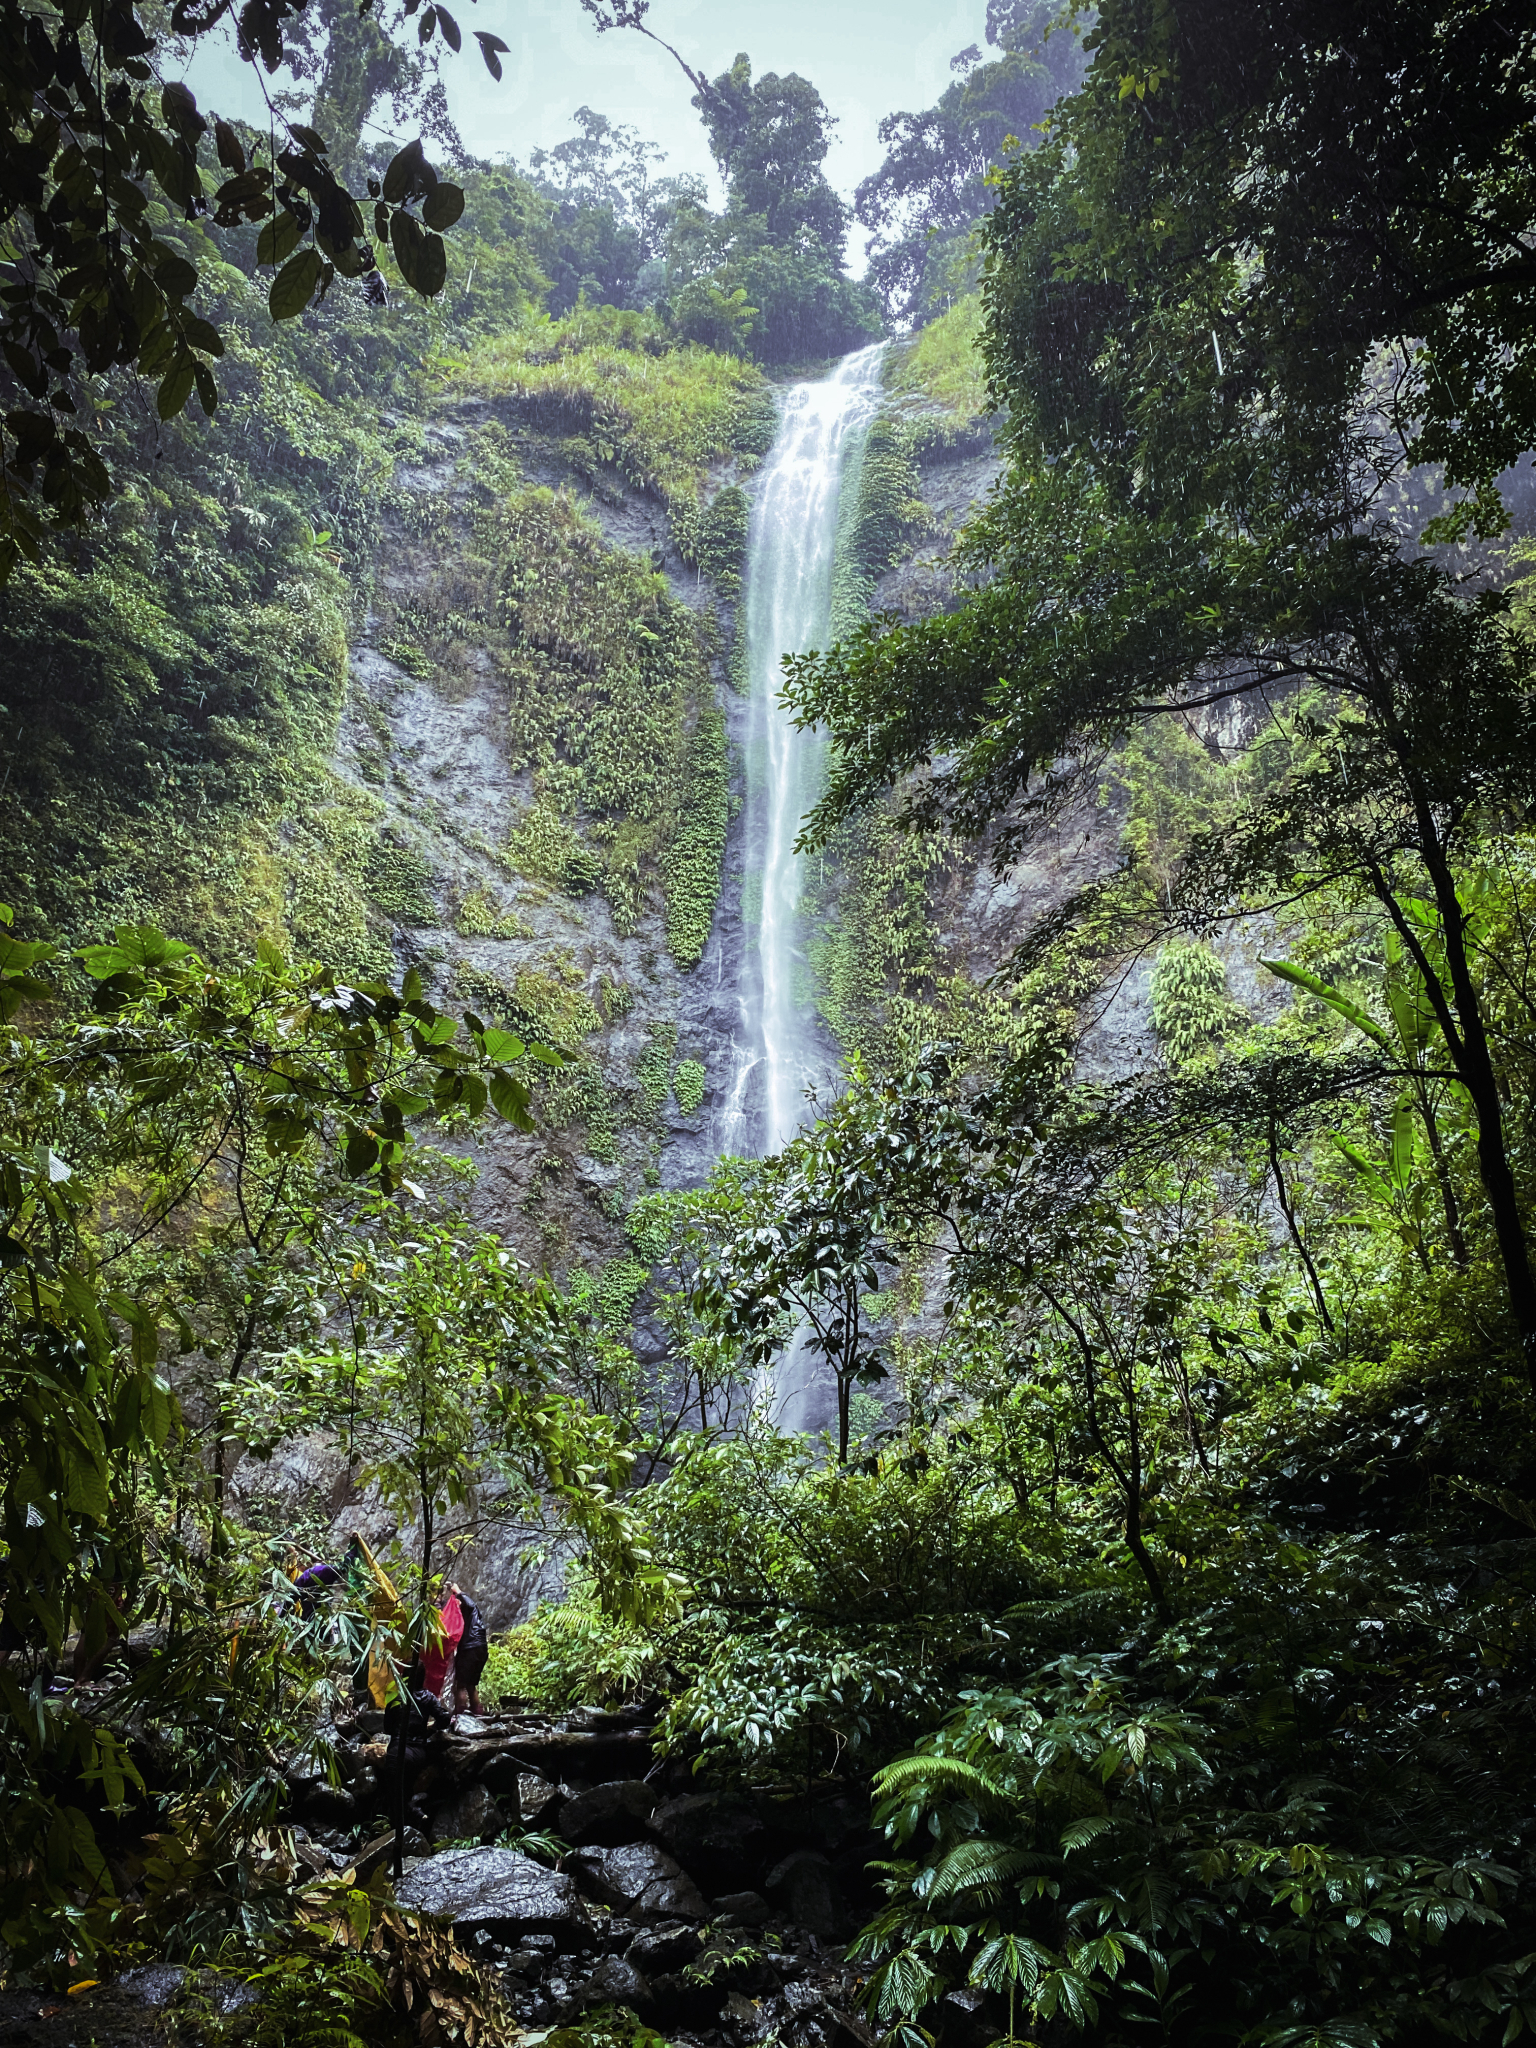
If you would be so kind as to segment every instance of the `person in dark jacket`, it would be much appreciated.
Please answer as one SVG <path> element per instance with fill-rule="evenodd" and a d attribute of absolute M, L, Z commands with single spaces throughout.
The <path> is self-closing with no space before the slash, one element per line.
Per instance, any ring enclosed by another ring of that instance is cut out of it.
<path fill-rule="evenodd" d="M 456 1711 L 480 1714 L 482 1710 L 478 1687 L 488 1659 L 488 1632 L 478 1605 L 456 1585 L 452 1590 L 458 1601 L 464 1617 L 464 1629 L 456 1650 L 454 1673 L 454 1702 Z"/>
<path fill-rule="evenodd" d="M 420 1659 L 414 1660 L 383 1715 L 388 1744 L 384 1772 L 388 1817 L 393 1833 L 392 1874 L 397 1880 L 401 1873 L 404 1834 L 408 1815 L 408 1798 L 413 1785 L 429 1762 L 433 1736 L 451 1720 L 447 1710 L 436 1696 L 425 1689 Z"/>
<path fill-rule="evenodd" d="M 306 1621 L 313 1617 L 320 1589 L 339 1583 L 343 1576 L 342 1567 L 324 1561 L 317 1561 L 299 1573 L 294 1580 L 297 1596 L 297 1609 L 301 1619 Z"/>

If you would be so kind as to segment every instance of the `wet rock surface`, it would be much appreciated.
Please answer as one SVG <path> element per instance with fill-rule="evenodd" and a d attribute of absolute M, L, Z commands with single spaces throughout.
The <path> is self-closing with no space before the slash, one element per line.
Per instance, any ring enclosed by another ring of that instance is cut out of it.
<path fill-rule="evenodd" d="M 862 1788 L 827 1781 L 796 1797 L 701 1789 L 685 1761 L 655 1758 L 653 1712 L 639 1706 L 614 1713 L 468 1717 L 433 1738 L 408 1790 L 401 1904 L 451 1922 L 465 1948 L 499 1974 L 518 2025 L 531 2029 L 567 2024 L 602 2006 L 624 2005 L 681 2048 L 748 2048 L 773 2036 L 790 2048 L 869 2048 L 872 2039 L 855 2005 L 855 1977 L 841 1947 L 877 1904 L 867 1864 L 881 1853 Z M 372 1710 L 363 1709 L 328 1731 L 356 1812 L 345 1826 L 324 1821 L 326 1784 L 295 1772 L 290 1798 L 309 1854 L 338 1868 L 376 1866 L 394 1853 L 387 1822 L 389 1754 Z M 517 1847 L 523 1831 L 538 1831 L 537 1857 Z"/>
<path fill-rule="evenodd" d="M 496 1936 L 524 1940 L 531 1935 L 549 1935 L 560 1950 L 583 1947 L 592 1925 L 572 1879 L 508 1848 L 452 1849 L 416 1863 L 397 1883 L 396 1895 L 402 1905 L 448 1920 L 463 1934 L 485 1930 Z"/>

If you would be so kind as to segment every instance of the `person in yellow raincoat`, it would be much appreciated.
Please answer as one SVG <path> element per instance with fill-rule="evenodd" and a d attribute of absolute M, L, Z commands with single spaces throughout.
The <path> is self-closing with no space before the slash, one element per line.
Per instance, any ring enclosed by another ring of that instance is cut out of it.
<path fill-rule="evenodd" d="M 376 1625 L 367 1660 L 367 1688 L 375 1706 L 383 1710 L 401 1689 L 397 1666 L 409 1654 L 400 1629 L 404 1610 L 399 1594 L 362 1536 L 354 1533 L 349 1545 L 363 1567 L 369 1611 Z"/>

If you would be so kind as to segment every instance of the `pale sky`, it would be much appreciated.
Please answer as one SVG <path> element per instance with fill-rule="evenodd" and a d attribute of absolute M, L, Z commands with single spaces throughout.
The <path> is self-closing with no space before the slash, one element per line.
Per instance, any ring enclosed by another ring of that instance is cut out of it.
<path fill-rule="evenodd" d="M 460 57 L 444 52 L 443 75 L 453 113 L 468 147 L 479 156 L 510 155 L 525 163 L 533 148 L 552 146 L 572 133 L 572 114 L 584 103 L 617 122 L 631 123 L 669 152 L 661 173 L 691 171 L 707 175 L 719 195 L 689 84 L 670 55 L 632 31 L 598 35 L 577 0 L 450 0 L 466 42 Z M 983 42 L 984 0 L 653 0 L 648 23 L 692 64 L 714 77 L 744 48 L 752 58 L 754 73 L 799 71 L 817 86 L 839 124 L 827 167 L 830 180 L 845 196 L 883 157 L 876 130 L 885 113 L 928 107 L 951 80 L 949 59 L 967 44 Z M 226 44 L 222 53 L 205 45 L 188 76 L 202 106 L 263 120 L 253 82 Z M 477 28 L 498 33 L 511 47 L 500 86 L 487 75 L 471 33 Z"/>

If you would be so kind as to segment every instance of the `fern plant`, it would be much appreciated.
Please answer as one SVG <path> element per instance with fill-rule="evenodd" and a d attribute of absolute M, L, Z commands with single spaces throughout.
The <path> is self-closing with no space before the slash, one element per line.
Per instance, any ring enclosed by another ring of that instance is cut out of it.
<path fill-rule="evenodd" d="M 1107 1659 L 1064 1659 L 1021 1689 L 970 1694 L 938 1733 L 876 1775 L 877 1818 L 901 1856 L 882 1865 L 889 1902 L 851 1951 L 869 1970 L 865 2004 L 880 2026 L 913 2040 L 919 2015 L 956 1982 L 1006 1996 L 1013 2035 L 1017 2011 L 1116 2040 L 1130 2024 L 1225 2033 L 1242 2004 L 1252 2016 L 1247 2038 L 1269 2044 L 1384 2041 L 1421 2016 L 1426 1972 L 1438 1969 L 1436 2005 L 1466 2040 L 1498 2027 L 1509 2042 L 1536 2016 L 1536 1957 L 1515 1963 L 1496 1952 L 1516 1874 L 1486 1858 L 1354 1853 L 1314 1839 L 1327 1825 L 1315 1782 L 1269 1806 L 1258 1793 L 1266 1775 L 1252 1745 L 1237 1744 L 1216 1700 L 1182 1707 L 1167 1699 L 1136 1700 Z M 1460 1975 L 1432 1955 L 1453 1929 Z M 1475 1936 L 1486 1929 L 1494 1942 L 1479 1955 Z"/>
<path fill-rule="evenodd" d="M 1220 1037 L 1244 1016 L 1228 996 L 1226 965 L 1210 945 L 1195 941 L 1170 940 L 1161 950 L 1153 973 L 1151 999 L 1153 1023 L 1170 1068 L 1186 1067 L 1210 1057 Z"/>

